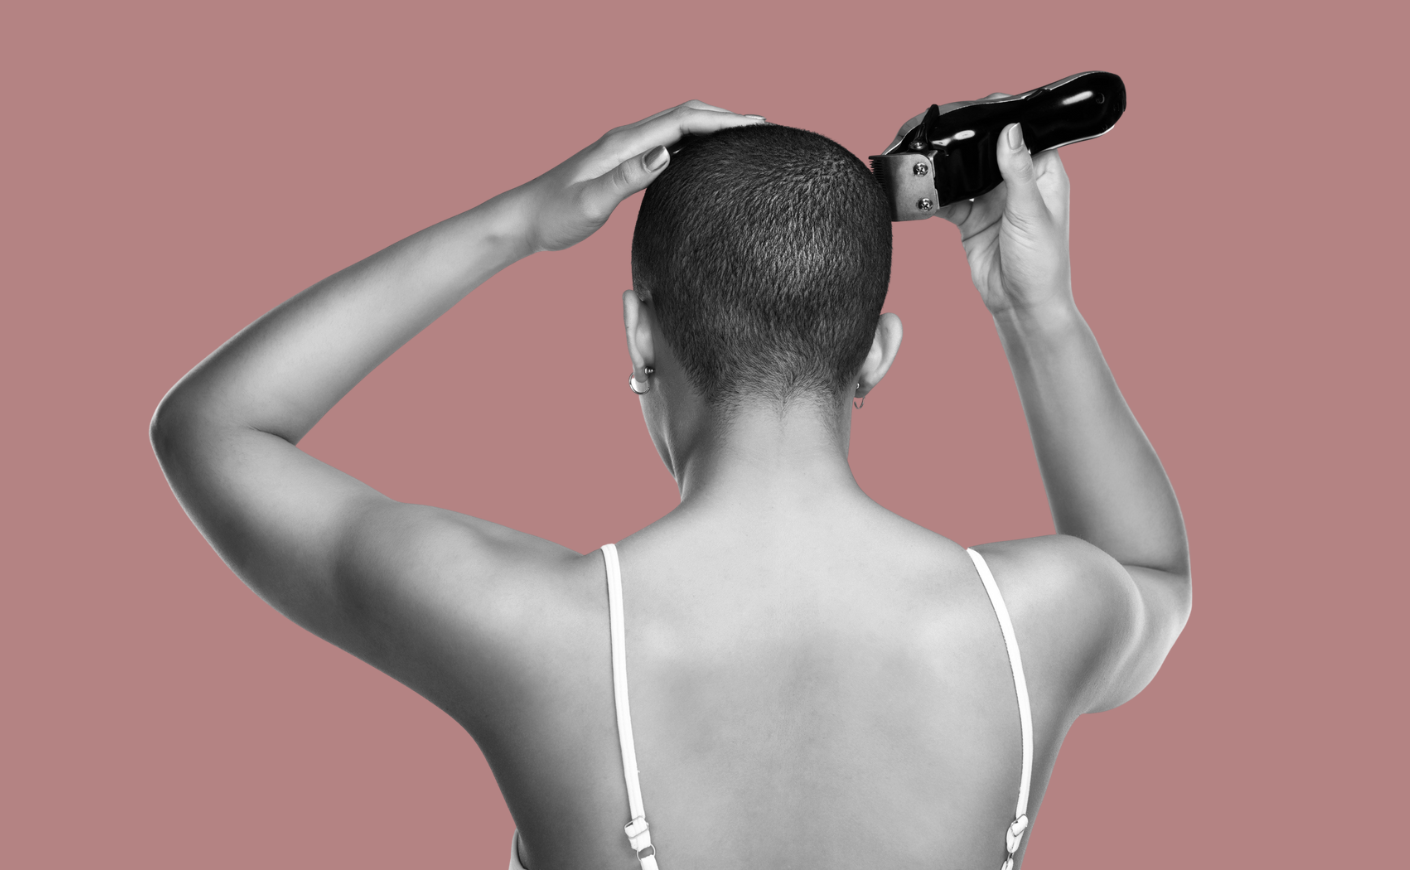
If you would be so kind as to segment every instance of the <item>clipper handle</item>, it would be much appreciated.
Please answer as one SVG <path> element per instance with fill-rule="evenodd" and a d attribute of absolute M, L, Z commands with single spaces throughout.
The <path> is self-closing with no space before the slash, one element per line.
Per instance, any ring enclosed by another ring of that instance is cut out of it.
<path fill-rule="evenodd" d="M 933 216 L 939 207 L 977 197 L 997 187 L 1002 180 L 997 161 L 998 138 L 1007 124 L 1020 123 L 1031 154 L 1099 136 L 1109 131 L 1126 109 L 1125 85 L 1118 76 L 1105 72 L 1084 72 L 1020 95 L 992 101 L 975 101 L 931 106 L 919 124 L 900 137 L 883 154 L 871 157 L 873 172 L 885 189 L 892 204 L 892 220 L 917 220 Z"/>

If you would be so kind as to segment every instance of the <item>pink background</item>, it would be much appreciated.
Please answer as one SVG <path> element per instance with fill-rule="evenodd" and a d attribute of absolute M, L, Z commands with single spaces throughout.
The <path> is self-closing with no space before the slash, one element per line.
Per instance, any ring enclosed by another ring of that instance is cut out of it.
<path fill-rule="evenodd" d="M 512 823 L 477 749 L 450 719 L 397 683 L 296 628 L 245 590 L 205 544 L 169 493 L 146 443 L 146 423 L 165 389 L 228 336 L 288 295 L 392 241 L 542 172 L 607 129 L 692 97 L 820 131 L 865 157 L 885 146 L 899 122 L 930 103 L 1030 88 L 1083 69 L 1110 69 L 1126 78 L 1130 111 L 1110 136 L 1064 152 L 1072 183 L 1076 293 L 1133 407 L 1165 461 L 1187 516 L 1198 583 L 1193 621 L 1153 686 L 1134 702 L 1074 727 L 1036 826 L 1029 867 L 1348 866 L 1398 853 L 1405 717 L 1403 519 L 1405 456 L 1404 274 L 1389 254 L 1405 230 L 1402 21 L 1370 4 L 1108 4 L 725 4 L 396 4 L 394 11 L 278 3 L 199 11 L 187 4 L 7 4 L 0 26 L 3 148 L 4 605 L 0 612 L 0 864 L 10 867 L 495 867 L 504 865 Z M 633 200 L 586 244 L 512 266 L 368 378 L 306 440 L 307 449 L 399 499 L 453 507 L 587 550 L 630 533 L 668 509 L 676 499 L 628 393 L 618 294 L 628 286 Z M 906 342 L 895 370 L 857 417 L 853 466 L 880 503 L 967 544 L 1052 530 L 1015 391 L 950 225 L 900 224 L 890 307 L 906 320 Z"/>

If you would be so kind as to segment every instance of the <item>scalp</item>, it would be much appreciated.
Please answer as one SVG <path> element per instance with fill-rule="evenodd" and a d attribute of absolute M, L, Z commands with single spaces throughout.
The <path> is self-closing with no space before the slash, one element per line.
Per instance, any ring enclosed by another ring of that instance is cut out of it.
<path fill-rule="evenodd" d="M 648 189 L 639 213 L 633 244 L 633 277 L 639 293 L 650 296 L 666 336 L 691 381 L 712 405 L 727 404 L 745 394 L 785 403 L 804 395 L 832 396 L 844 389 L 861 365 L 872 340 L 889 281 L 891 242 L 889 210 L 883 191 L 860 160 L 824 136 L 785 126 L 739 127 L 685 140 L 666 171 Z"/>

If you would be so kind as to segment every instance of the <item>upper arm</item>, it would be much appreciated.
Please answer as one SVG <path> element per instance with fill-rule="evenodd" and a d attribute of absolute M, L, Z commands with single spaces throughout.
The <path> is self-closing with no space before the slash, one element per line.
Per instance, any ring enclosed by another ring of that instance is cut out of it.
<path fill-rule="evenodd" d="M 152 426 L 152 442 L 170 483 L 185 510 L 219 555 L 253 591 L 293 621 L 431 696 L 448 676 L 439 670 L 459 656 L 474 656 L 476 645 L 491 642 L 496 618 L 494 588 L 536 566 L 578 555 L 541 539 L 453 512 L 395 502 L 352 477 L 313 458 L 282 437 L 249 428 L 193 419 L 179 410 L 159 409 Z"/>
<path fill-rule="evenodd" d="M 1114 635 L 1102 668 L 1092 685 L 1084 712 L 1099 712 L 1121 705 L 1135 697 L 1153 680 L 1188 620 L 1191 606 L 1190 577 L 1140 566 L 1122 565 L 1103 552 L 1092 547 L 1100 556 L 1093 561 L 1106 561 L 1106 582 L 1110 589 L 1113 619 L 1121 627 Z"/>
<path fill-rule="evenodd" d="M 1074 713 L 1095 712 L 1119 706 L 1134 697 L 1151 682 L 1184 627 L 1190 611 L 1190 578 L 1139 566 L 1124 565 L 1094 545 L 1072 536 L 1057 535 L 981 547 L 1005 589 L 1013 588 L 1014 623 L 1022 648 L 1032 645 L 1045 652 L 1045 660 L 1034 665 L 1050 669 L 1049 678 L 1059 683 L 1076 703 Z"/>

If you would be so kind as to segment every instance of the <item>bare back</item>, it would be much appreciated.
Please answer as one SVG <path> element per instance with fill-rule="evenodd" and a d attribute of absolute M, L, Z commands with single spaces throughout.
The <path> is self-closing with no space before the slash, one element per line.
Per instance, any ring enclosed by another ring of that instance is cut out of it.
<path fill-rule="evenodd" d="M 859 516 L 855 509 L 746 531 L 734 520 L 668 518 L 621 543 L 631 701 L 642 787 L 664 867 L 746 867 L 764 863 L 842 868 L 871 863 L 982 866 L 1001 863 L 1020 778 L 1021 740 L 1014 685 L 998 622 L 973 564 L 960 546 L 871 505 Z M 478 663 L 453 709 L 484 750 L 523 834 L 523 861 L 532 869 L 620 866 L 632 857 L 621 831 L 629 817 L 613 705 L 603 555 L 596 551 L 517 576 L 512 594 L 524 607 L 494 608 L 507 621 L 495 632 L 504 648 L 492 676 Z M 1034 816 L 1085 677 L 1068 664 L 1084 643 L 1044 627 L 1035 590 L 1057 591 L 1055 584 L 1028 582 L 1004 547 L 1043 545 L 1041 540 L 994 548 L 991 564 L 1011 609 L 1030 675 L 1036 751 L 1029 815 Z"/>

